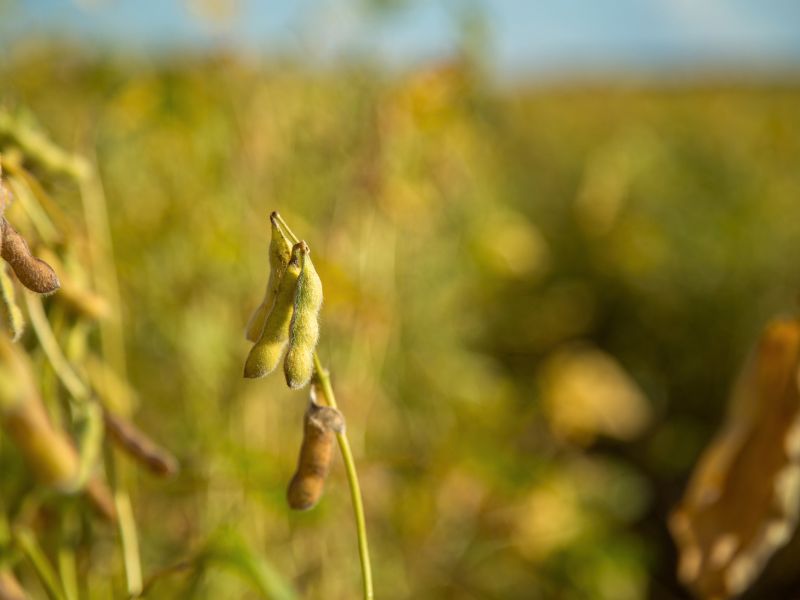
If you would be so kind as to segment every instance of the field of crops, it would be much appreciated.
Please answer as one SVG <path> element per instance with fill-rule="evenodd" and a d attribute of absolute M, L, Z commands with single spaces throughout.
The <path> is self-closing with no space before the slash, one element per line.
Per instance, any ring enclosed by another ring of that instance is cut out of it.
<path fill-rule="evenodd" d="M 94 287 L 112 307 L 106 326 L 65 316 L 54 296 L 42 302 L 61 345 L 68 350 L 78 328 L 96 368 L 113 372 L 107 396 L 180 461 L 180 474 L 165 481 L 115 457 L 136 522 L 143 577 L 152 598 L 355 598 L 361 579 L 348 485 L 337 455 L 321 503 L 311 511 L 295 514 L 286 505 L 285 490 L 296 464 L 308 392 L 287 390 L 281 374 L 252 382 L 241 377 L 248 350 L 243 330 L 267 283 L 268 214 L 275 209 L 310 246 L 325 290 L 319 354 L 330 370 L 361 478 L 377 598 L 552 599 L 688 598 L 676 575 L 676 550 L 667 528 L 667 515 L 680 499 L 694 464 L 723 418 L 729 391 L 743 360 L 768 318 L 796 311 L 800 279 L 800 85 L 730 84 L 715 80 L 653 85 L 619 82 L 553 86 L 493 85 L 466 59 L 391 77 L 355 65 L 316 70 L 288 62 L 255 62 L 223 55 L 189 56 L 162 62 L 92 55 L 72 48 L 30 48 L 5 56 L 0 65 L 0 117 L 44 133 L 57 146 L 96 165 L 103 190 L 82 190 L 71 177 L 31 160 L 26 170 L 90 249 L 73 252 L 75 278 L 93 271 Z M 8 437 L 0 434 L 0 557 L 36 599 L 45 589 L 20 546 L 15 523 L 22 521 L 60 577 L 74 577 L 79 598 L 125 598 L 126 578 L 117 530 L 61 495 L 42 495 Z M 29 327 L 18 343 L 30 352 L 49 409 L 72 434 L 65 391 Z M 751 597 L 772 597 L 798 582 L 791 545 L 770 566 Z M 48 246 L 32 217 L 32 247 Z"/>

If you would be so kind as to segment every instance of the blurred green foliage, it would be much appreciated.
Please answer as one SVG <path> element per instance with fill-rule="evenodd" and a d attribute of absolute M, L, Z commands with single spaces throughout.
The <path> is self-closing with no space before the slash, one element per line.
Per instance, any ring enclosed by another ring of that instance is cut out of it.
<path fill-rule="evenodd" d="M 96 158 L 105 187 L 121 291 L 129 375 L 141 398 L 138 420 L 182 459 L 182 475 L 166 485 L 141 474 L 131 492 L 147 574 L 190 555 L 241 557 L 241 547 L 265 558 L 271 569 L 242 560 L 243 578 L 208 560 L 190 576 L 178 571 L 154 583 L 153 597 L 245 598 L 290 579 L 303 598 L 353 598 L 360 579 L 347 485 L 338 459 L 321 505 L 311 513 L 291 514 L 283 498 L 299 446 L 305 395 L 286 391 L 281 377 L 255 382 L 243 381 L 244 326 L 267 281 L 268 212 L 277 209 L 309 243 L 326 291 L 320 352 L 330 366 L 362 478 L 378 598 L 680 598 L 664 516 L 678 498 L 694 461 L 721 418 L 729 383 L 763 321 L 776 312 L 793 310 L 800 284 L 800 90 L 793 86 L 585 86 L 497 89 L 468 63 L 451 63 L 392 79 L 356 66 L 313 71 L 291 63 L 267 64 L 224 56 L 178 58 L 157 63 L 34 47 L 3 58 L 0 100 L 9 109 L 30 111 L 61 145 Z"/>

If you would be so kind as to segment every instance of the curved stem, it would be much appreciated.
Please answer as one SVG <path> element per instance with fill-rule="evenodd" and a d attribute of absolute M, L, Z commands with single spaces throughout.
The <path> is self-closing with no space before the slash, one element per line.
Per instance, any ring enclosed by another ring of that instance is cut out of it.
<path fill-rule="evenodd" d="M 374 596 L 365 517 L 359 482 L 354 460 L 346 433 L 344 432 L 336 434 L 337 439 L 345 467 L 355 516 L 363 584 L 363 594 L 365 600 L 373 600 Z M 338 408 L 328 373 L 323 367 L 316 352 L 313 357 L 318 380 L 320 384 L 321 390 L 327 404 L 333 408 Z"/>
<path fill-rule="evenodd" d="M 29 319 L 43 350 L 56 374 L 70 395 L 72 399 L 80 403 L 87 401 L 90 395 L 90 391 L 88 387 L 78 375 L 62 352 L 48 321 L 40 297 L 37 295 L 25 292 L 24 297 L 27 306 Z"/>

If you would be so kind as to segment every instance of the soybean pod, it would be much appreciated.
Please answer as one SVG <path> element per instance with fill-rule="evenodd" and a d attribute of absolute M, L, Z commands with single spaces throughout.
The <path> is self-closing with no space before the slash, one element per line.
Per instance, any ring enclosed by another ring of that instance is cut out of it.
<path fill-rule="evenodd" d="M 176 458 L 167 450 L 160 446 L 131 422 L 105 409 L 103 414 L 105 426 L 111 440 L 130 456 L 146 467 L 150 472 L 163 477 L 169 477 L 175 475 L 179 469 L 179 464 Z"/>
<path fill-rule="evenodd" d="M 278 213 L 274 212 L 270 214 L 271 230 L 271 239 L 269 247 L 269 257 L 270 273 L 265 293 L 262 302 L 249 319 L 246 329 L 246 338 L 252 342 L 257 342 L 261 336 L 268 316 L 272 308 L 278 292 L 280 282 L 285 272 L 291 257 L 292 248 L 289 240 L 278 223 Z"/>
<path fill-rule="evenodd" d="M 299 455 L 297 469 L 289 485 L 287 492 L 288 505 L 295 510 L 308 510 L 317 504 L 322 495 L 325 479 L 328 473 L 334 452 L 335 434 L 343 432 L 345 425 L 344 418 L 338 410 L 330 407 L 318 405 L 311 401 L 304 417 L 304 435 Z"/>
<path fill-rule="evenodd" d="M 258 378 L 266 376 L 276 368 L 289 341 L 289 328 L 294 308 L 295 291 L 300 271 L 300 260 L 301 244 L 299 243 L 292 247 L 292 257 L 279 284 L 278 289 L 273 306 L 266 320 L 260 338 L 252 348 L 247 358 L 244 369 L 244 378 Z"/>
<path fill-rule="evenodd" d="M 309 247 L 302 241 L 300 254 L 301 266 L 294 301 L 294 311 L 289 330 L 289 346 L 284 363 L 284 371 L 287 384 L 290 388 L 295 389 L 305 386 L 311 378 L 314 370 L 313 357 L 319 338 L 319 314 L 323 299 L 322 284 L 311 259 Z"/>
<path fill-rule="evenodd" d="M 20 282 L 29 289 L 40 294 L 48 294 L 56 291 L 60 286 L 60 282 L 54 270 L 45 262 L 33 256 L 24 238 L 10 225 L 6 219 L 2 218 L 0 225 L 2 229 L 2 249 L 0 253 L 3 259 L 8 262 Z"/>

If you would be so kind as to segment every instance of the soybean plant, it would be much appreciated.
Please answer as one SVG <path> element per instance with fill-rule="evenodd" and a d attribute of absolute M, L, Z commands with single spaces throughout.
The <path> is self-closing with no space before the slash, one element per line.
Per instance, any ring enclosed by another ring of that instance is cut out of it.
<path fill-rule="evenodd" d="M 322 283 L 311 260 L 311 250 L 306 242 L 298 239 L 276 211 L 270 215 L 272 237 L 269 252 L 270 274 L 264 299 L 248 322 L 245 338 L 255 342 L 245 362 L 244 373 L 245 378 L 258 378 L 270 374 L 283 358 L 286 383 L 292 389 L 299 389 L 311 383 L 311 394 L 303 422 L 303 437 L 296 471 L 286 492 L 289 507 L 296 510 L 310 510 L 320 500 L 332 457 L 333 438 L 337 440 L 345 465 L 355 516 L 363 583 L 363 597 L 367 600 L 374 598 L 363 504 L 355 466 L 345 429 L 345 420 L 338 408 L 328 372 L 323 368 L 316 351 L 320 331 L 319 314 L 323 299 Z"/>
<path fill-rule="evenodd" d="M 96 587 L 96 578 L 109 579 L 109 573 L 95 574 L 91 560 L 78 559 L 75 539 L 85 539 L 84 548 L 94 543 L 92 515 L 80 509 L 77 523 L 74 496 L 84 501 L 103 521 L 117 527 L 126 586 L 125 593 L 115 589 L 115 596 L 137 596 L 143 588 L 137 529 L 125 480 L 109 441 L 156 475 L 167 476 L 177 473 L 177 460 L 143 433 L 126 417 L 131 408 L 125 400 L 134 393 L 124 375 L 124 361 L 114 359 L 109 347 L 122 346 L 117 314 L 112 311 L 115 298 L 106 299 L 83 281 L 106 282 L 114 275 L 110 256 L 92 252 L 106 227 L 103 190 L 90 162 L 60 149 L 36 128 L 0 109 L 0 257 L 0 356 L 0 429 L 14 448 L 25 468 L 4 473 L 6 480 L 25 479 L 3 489 L 10 497 L 0 498 L 0 529 L 9 535 L 0 535 L 0 598 L 25 598 L 31 593 L 24 575 L 32 568 L 50 599 L 75 600 L 81 589 Z M 61 179 L 77 187 L 87 223 L 79 223 L 49 194 L 64 187 L 50 184 Z M 51 564 L 48 555 L 58 555 L 58 570 Z M 93 344 L 92 331 L 99 330 L 99 344 Z M 26 320 L 31 330 L 25 333 Z"/>

